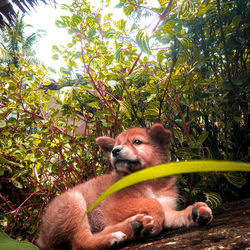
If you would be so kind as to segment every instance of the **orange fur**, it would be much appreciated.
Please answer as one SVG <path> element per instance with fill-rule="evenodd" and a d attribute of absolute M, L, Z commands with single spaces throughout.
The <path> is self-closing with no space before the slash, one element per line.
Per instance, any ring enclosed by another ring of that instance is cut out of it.
<path fill-rule="evenodd" d="M 147 235 L 156 235 L 160 233 L 164 227 L 173 228 L 198 224 L 208 224 L 212 218 L 212 213 L 210 208 L 203 202 L 199 202 L 192 205 L 181 211 L 176 211 L 177 193 L 177 189 L 175 183 L 175 177 L 162 178 L 137 184 L 119 191 L 111 195 L 104 200 L 89 213 L 81 223 L 84 212 L 98 197 L 103 192 L 111 185 L 123 176 L 138 170 L 169 161 L 169 155 L 168 148 L 172 133 L 160 124 L 156 124 L 149 130 L 138 128 L 134 128 L 121 133 L 116 139 L 105 137 L 101 137 L 97 138 L 97 142 L 104 152 L 109 158 L 114 169 L 111 173 L 92 179 L 85 183 L 80 184 L 69 190 L 52 200 L 43 216 L 37 243 L 40 248 L 49 250 L 60 249 L 72 249 L 76 250 L 87 249 L 105 249 L 126 240 Z"/>

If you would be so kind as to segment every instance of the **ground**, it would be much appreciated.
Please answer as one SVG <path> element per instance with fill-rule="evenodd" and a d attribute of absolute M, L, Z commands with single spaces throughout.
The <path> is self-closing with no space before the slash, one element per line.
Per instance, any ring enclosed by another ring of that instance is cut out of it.
<path fill-rule="evenodd" d="M 155 238 L 149 238 L 137 241 L 138 242 L 130 242 L 120 247 L 120 249 L 151 249 L 149 250 L 158 249 L 205 249 L 209 250 L 220 249 L 229 249 L 250 250 L 250 199 L 246 199 L 230 203 L 225 203 L 221 209 L 215 213 L 213 222 L 210 225 L 202 227 L 183 228 L 175 230 L 165 230 L 162 234 Z"/>

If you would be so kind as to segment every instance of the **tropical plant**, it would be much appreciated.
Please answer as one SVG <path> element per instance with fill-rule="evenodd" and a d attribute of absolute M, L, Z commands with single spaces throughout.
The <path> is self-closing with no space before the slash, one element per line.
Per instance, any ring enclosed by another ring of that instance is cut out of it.
<path fill-rule="evenodd" d="M 172 151 L 172 159 L 177 160 L 205 159 L 234 160 L 246 161 L 248 157 L 248 138 L 244 135 L 249 134 L 249 76 L 248 72 L 249 64 L 247 40 L 248 28 L 247 23 L 249 6 L 247 1 L 232 1 L 226 2 L 218 0 L 214 1 L 183 1 L 181 5 L 176 1 L 159 1 L 160 7 L 156 8 L 148 5 L 143 1 L 135 2 L 120 1 L 116 8 L 122 9 L 125 15 L 123 19 L 113 21 L 111 15 L 107 14 L 102 17 L 101 10 L 94 11 L 88 2 L 81 3 L 75 0 L 72 6 L 62 5 L 72 14 L 62 17 L 56 24 L 61 28 L 67 28 L 72 35 L 72 42 L 67 45 L 67 50 L 63 47 L 54 46 L 55 59 L 63 58 L 68 65 L 60 70 L 68 79 L 75 74 L 79 65 L 83 65 L 83 74 L 78 71 L 79 77 L 69 93 L 69 106 L 77 107 L 72 100 L 82 103 L 80 112 L 88 114 L 86 122 L 97 122 L 102 124 L 102 128 L 112 128 L 115 134 L 122 128 L 127 128 L 133 126 L 147 126 L 156 121 L 161 122 L 172 128 L 174 136 Z M 233 188 L 226 182 L 220 186 L 223 176 L 192 174 L 180 176 L 179 183 L 183 186 L 182 199 L 184 203 L 192 202 L 198 196 L 205 196 L 204 188 L 214 190 L 221 189 L 220 192 L 223 197 L 231 196 L 228 191 Z M 154 22 L 142 18 L 144 24 L 134 35 L 135 28 L 125 18 L 132 15 L 134 11 L 138 12 L 138 8 L 146 9 L 152 13 L 150 17 Z M 228 174 L 227 179 L 236 186 L 243 186 L 245 182 L 244 175 L 238 174 Z M 77 84 L 84 79 L 85 85 Z M 217 200 L 222 200 L 218 193 Z"/>
<path fill-rule="evenodd" d="M 0 179 L 2 183 L 1 192 L 2 228 L 12 236 L 33 239 L 43 209 L 51 198 L 74 184 L 106 172 L 110 168 L 95 144 L 94 138 L 101 135 L 115 136 L 124 129 L 134 126 L 150 127 L 154 122 L 161 122 L 173 131 L 171 154 L 173 161 L 201 160 L 208 159 L 236 161 L 248 161 L 249 107 L 249 58 L 248 33 L 249 5 L 246 0 L 238 1 L 211 0 L 159 1 L 157 6 L 151 6 L 143 0 L 129 2 L 121 0 L 114 11 L 119 14 L 113 15 L 100 7 L 92 7 L 89 2 L 75 0 L 72 4 L 62 6 L 69 13 L 56 22 L 58 28 L 66 28 L 72 36 L 72 41 L 66 45 L 53 45 L 54 59 L 65 61 L 65 66 L 60 69 L 61 79 L 52 83 L 45 68 L 29 64 L 23 57 L 18 61 L 19 68 L 12 64 L 8 69 L 0 65 L 1 78 L 0 131 L 1 164 Z M 181 202 L 186 205 L 198 198 L 206 200 L 217 207 L 224 201 L 248 196 L 249 189 L 248 174 L 228 172 L 213 173 L 178 174 L 178 183 L 181 187 Z M 81 136 L 76 134 L 76 122 L 80 118 L 86 125 Z M 128 18 L 132 16 L 141 19 L 141 25 L 135 26 Z M 60 107 L 61 116 L 58 109 L 50 108 L 51 96 Z M 141 18 L 138 9 L 145 9 L 152 14 Z M 105 1 L 108 6 L 113 1 Z"/>
<path fill-rule="evenodd" d="M 35 50 L 34 46 L 39 38 L 44 35 L 44 31 L 38 30 L 33 33 L 29 35 L 24 34 L 28 27 L 32 27 L 32 26 L 24 23 L 24 14 L 17 13 L 17 15 L 11 28 L 7 26 L 1 29 L 0 32 L 1 36 L 0 41 L 0 64 L 5 66 L 9 66 L 13 63 L 18 68 L 20 58 L 25 57 L 28 62 L 33 63 L 38 63 L 38 59 L 35 58 Z"/>

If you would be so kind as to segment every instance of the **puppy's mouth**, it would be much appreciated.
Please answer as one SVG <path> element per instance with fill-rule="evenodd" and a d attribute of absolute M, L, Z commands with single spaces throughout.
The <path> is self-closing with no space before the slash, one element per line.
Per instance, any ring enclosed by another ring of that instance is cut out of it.
<path fill-rule="evenodd" d="M 116 170 L 116 171 L 119 175 L 124 176 L 139 170 L 143 168 L 139 160 L 131 161 L 133 160 L 121 159 L 116 159 L 114 162 L 114 166 Z"/>

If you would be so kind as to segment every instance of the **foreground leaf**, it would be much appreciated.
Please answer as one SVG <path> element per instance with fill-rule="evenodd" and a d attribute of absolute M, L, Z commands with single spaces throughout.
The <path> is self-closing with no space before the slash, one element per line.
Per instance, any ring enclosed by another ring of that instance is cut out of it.
<path fill-rule="evenodd" d="M 0 231 L 0 249 L 9 250 L 39 250 L 39 248 L 29 242 L 22 241 L 18 241 L 11 238 L 5 233 L 1 230 Z"/>
<path fill-rule="evenodd" d="M 186 173 L 203 172 L 209 172 L 213 171 L 217 172 L 222 171 L 250 171 L 250 164 L 248 163 L 235 162 L 223 161 L 187 161 L 185 162 L 174 162 L 162 164 L 139 171 L 126 176 L 120 180 L 115 183 L 110 187 L 101 195 L 98 198 L 86 211 L 85 214 L 89 212 L 98 204 L 108 196 L 115 192 L 132 185 L 145 181 L 157 178 L 174 175 Z"/>

